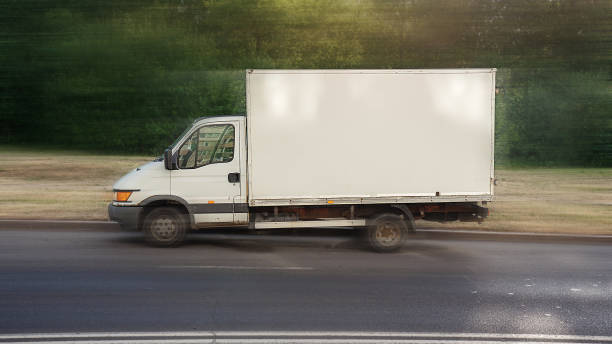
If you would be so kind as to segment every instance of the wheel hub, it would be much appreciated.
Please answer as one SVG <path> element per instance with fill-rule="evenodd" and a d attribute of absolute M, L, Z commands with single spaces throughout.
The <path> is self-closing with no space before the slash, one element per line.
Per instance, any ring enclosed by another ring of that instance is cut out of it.
<path fill-rule="evenodd" d="M 178 228 L 176 222 L 171 218 L 167 216 L 163 216 L 156 219 L 151 223 L 152 234 L 159 240 L 168 240 L 172 238 L 176 235 Z"/>
<path fill-rule="evenodd" d="M 391 223 L 383 223 L 377 226 L 376 234 L 376 238 L 382 245 L 389 246 L 395 245 L 399 241 L 401 237 L 401 232 L 400 234 L 401 229 L 397 226 Z"/>

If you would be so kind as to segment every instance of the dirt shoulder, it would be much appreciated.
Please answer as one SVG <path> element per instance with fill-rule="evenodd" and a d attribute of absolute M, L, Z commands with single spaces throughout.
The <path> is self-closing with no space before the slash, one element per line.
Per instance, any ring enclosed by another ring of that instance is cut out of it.
<path fill-rule="evenodd" d="M 107 207 L 112 197 L 112 185 L 117 179 L 130 170 L 154 158 L 152 157 L 119 156 L 79 154 L 63 152 L 40 152 L 0 147 L 0 218 L 7 219 L 63 219 L 86 220 L 107 220 Z"/>
<path fill-rule="evenodd" d="M 593 234 L 612 234 L 612 169 L 592 169 L 583 168 L 577 169 L 540 168 L 536 169 L 496 169 L 498 184 L 495 189 L 495 201 L 489 204 L 490 216 L 483 224 L 458 222 L 443 224 L 421 222 L 422 227 L 475 229 L 480 230 Z"/>
<path fill-rule="evenodd" d="M 41 152 L 0 146 L 0 219 L 107 220 L 107 206 L 112 197 L 112 185 L 121 175 L 146 162 L 151 161 L 154 157 L 80 154 L 71 152 Z M 443 224 L 420 221 L 418 227 L 467 229 L 507 231 L 591 234 L 612 234 L 612 169 L 548 169 L 497 169 L 496 174 L 499 183 L 495 191 L 497 200 L 489 205 L 492 214 L 483 224 L 458 222 Z"/>

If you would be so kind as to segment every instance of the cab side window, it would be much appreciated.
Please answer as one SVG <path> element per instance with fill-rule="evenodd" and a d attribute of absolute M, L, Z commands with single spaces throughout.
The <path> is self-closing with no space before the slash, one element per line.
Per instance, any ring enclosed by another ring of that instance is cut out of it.
<path fill-rule="evenodd" d="M 232 161 L 234 156 L 235 130 L 233 125 L 224 124 L 222 125 L 211 125 L 202 127 L 192 134 L 192 136 L 183 144 L 179 150 L 178 162 L 179 168 L 183 169 L 196 168 L 215 163 L 222 163 Z"/>
<path fill-rule="evenodd" d="M 211 163 L 219 163 L 228 162 L 233 160 L 234 150 L 234 135 L 235 137 L 234 126 L 228 125 L 223 134 L 221 135 L 216 148 L 212 154 Z"/>

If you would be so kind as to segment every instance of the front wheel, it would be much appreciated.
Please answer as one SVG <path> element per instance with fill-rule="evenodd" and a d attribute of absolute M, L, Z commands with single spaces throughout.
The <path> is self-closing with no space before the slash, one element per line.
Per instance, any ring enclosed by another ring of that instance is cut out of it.
<path fill-rule="evenodd" d="M 408 228 L 404 219 L 398 215 L 390 214 L 384 214 L 378 216 L 371 220 L 366 232 L 368 244 L 374 250 L 378 252 L 392 252 L 401 248 L 406 240 L 408 232 Z"/>
<path fill-rule="evenodd" d="M 146 241 L 150 244 L 156 246 L 168 247 L 169 246 L 176 246 L 183 242 L 186 235 L 187 227 L 185 219 L 186 215 L 174 208 L 170 207 L 160 207 L 152 210 L 145 218 L 143 225 L 143 229 Z"/>

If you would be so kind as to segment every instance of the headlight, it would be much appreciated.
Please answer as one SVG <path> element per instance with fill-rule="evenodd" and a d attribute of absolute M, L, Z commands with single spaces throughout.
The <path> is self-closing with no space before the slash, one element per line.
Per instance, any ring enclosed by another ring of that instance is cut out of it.
<path fill-rule="evenodd" d="M 114 195 L 113 200 L 119 202 L 127 202 L 133 191 L 114 191 Z"/>

